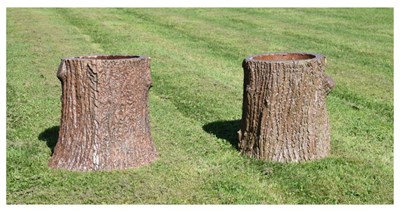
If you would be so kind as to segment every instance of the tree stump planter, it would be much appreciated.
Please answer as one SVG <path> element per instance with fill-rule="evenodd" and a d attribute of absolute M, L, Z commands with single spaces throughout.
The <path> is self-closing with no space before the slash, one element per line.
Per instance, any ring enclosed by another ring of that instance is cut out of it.
<path fill-rule="evenodd" d="M 325 101 L 328 94 L 335 86 L 333 80 L 324 73 L 325 56 L 319 54 L 301 53 L 268 53 L 248 57 L 243 61 L 244 77 L 244 89 L 241 128 L 238 132 L 239 136 L 239 148 L 242 154 L 248 155 L 258 159 L 281 162 L 295 162 L 319 159 L 328 156 L 330 148 L 330 141 L 328 115 Z"/>
<path fill-rule="evenodd" d="M 97 56 L 86 56 L 62 59 L 57 75 L 62 85 L 62 115 L 58 141 L 48 166 L 56 168 L 81 171 L 127 169 L 147 164 L 156 159 L 156 151 L 150 133 L 148 111 L 148 92 L 151 85 L 150 66 L 150 58 L 139 56 L 101 55 Z"/>

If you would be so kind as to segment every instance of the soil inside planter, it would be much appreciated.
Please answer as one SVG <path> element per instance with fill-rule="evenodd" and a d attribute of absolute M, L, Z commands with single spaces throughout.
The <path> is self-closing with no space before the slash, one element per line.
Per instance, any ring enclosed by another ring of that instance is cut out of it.
<path fill-rule="evenodd" d="M 127 59 L 138 58 L 140 58 L 140 56 L 135 56 L 119 55 L 96 55 L 92 56 L 86 56 L 74 57 L 77 59 L 88 59 L 109 60 Z"/>
<path fill-rule="evenodd" d="M 280 61 L 297 60 L 301 60 L 312 59 L 316 57 L 316 56 L 311 54 L 293 53 L 279 53 L 277 54 L 269 54 L 259 55 L 252 58 L 253 60 L 257 60 L 276 61 Z"/>

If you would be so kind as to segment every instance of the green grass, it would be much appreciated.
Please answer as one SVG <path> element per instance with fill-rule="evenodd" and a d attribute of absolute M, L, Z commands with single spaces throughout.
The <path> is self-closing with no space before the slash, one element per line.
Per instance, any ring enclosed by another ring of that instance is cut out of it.
<path fill-rule="evenodd" d="M 7 16 L 7 204 L 250 204 L 393 204 L 393 32 L 393 9 L 138 9 L 34 9 L 8 8 Z M 93 54 L 123 54 L 152 56 L 151 68 L 153 83 L 150 93 L 150 113 L 152 133 L 159 156 L 158 160 L 148 166 L 122 171 L 81 173 L 50 169 L 47 165 L 53 147 L 57 139 L 60 116 L 60 83 L 55 75 L 61 58 Z M 241 112 L 243 81 L 242 60 L 249 55 L 277 51 L 300 51 L 321 53 L 328 57 L 326 71 L 338 85 L 327 100 L 331 127 L 332 149 L 329 157 L 318 161 L 295 164 L 282 164 L 255 160 L 240 155 L 235 147 Z"/>

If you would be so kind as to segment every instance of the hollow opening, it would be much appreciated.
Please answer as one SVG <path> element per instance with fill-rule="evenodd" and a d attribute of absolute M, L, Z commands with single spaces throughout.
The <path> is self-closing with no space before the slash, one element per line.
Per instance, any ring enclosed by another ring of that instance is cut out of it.
<path fill-rule="evenodd" d="M 112 60 L 125 59 L 140 58 L 140 56 L 134 56 L 118 55 L 96 55 L 92 56 L 85 56 L 75 57 L 78 59 L 91 59 L 108 60 Z"/>
<path fill-rule="evenodd" d="M 311 54 L 295 53 L 283 53 L 279 54 L 269 54 L 259 55 L 252 58 L 255 60 L 262 60 L 275 61 L 279 61 L 298 60 L 303 60 L 315 58 L 316 56 Z"/>

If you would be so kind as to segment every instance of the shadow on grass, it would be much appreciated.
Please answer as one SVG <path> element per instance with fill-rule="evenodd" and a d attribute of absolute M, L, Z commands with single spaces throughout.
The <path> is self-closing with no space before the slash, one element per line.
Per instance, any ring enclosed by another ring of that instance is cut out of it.
<path fill-rule="evenodd" d="M 51 149 L 51 153 L 52 155 L 54 151 L 54 147 L 55 147 L 58 140 L 59 130 L 60 127 L 58 126 L 54 126 L 52 127 L 47 129 L 41 133 L 39 134 L 38 139 L 46 142 L 47 146 Z"/>
<path fill-rule="evenodd" d="M 217 138 L 224 139 L 228 141 L 232 146 L 238 150 L 238 141 L 239 143 L 237 131 L 240 129 L 240 124 L 241 120 L 231 120 L 229 121 L 218 121 L 209 123 L 203 126 L 203 130 L 204 130 L 209 133 L 216 135 Z"/>

